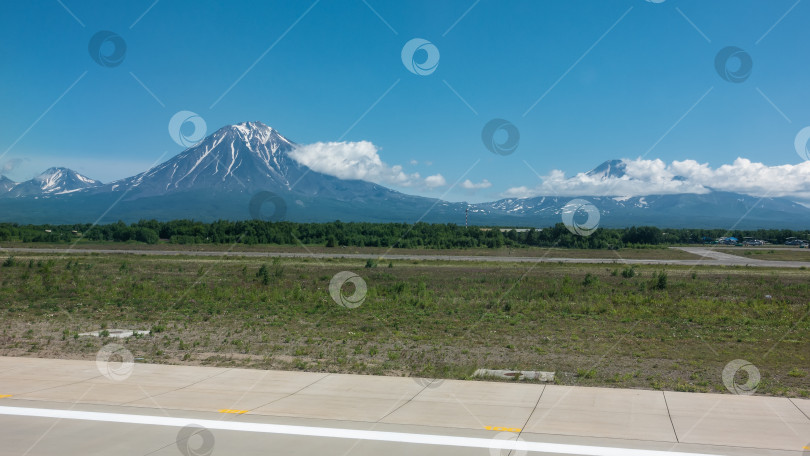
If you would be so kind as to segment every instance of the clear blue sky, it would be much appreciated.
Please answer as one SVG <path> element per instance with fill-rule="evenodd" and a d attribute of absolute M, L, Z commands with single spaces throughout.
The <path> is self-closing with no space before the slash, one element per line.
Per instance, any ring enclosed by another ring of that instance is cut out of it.
<path fill-rule="evenodd" d="M 793 0 L 742 1 L 667 0 L 657 4 L 643 0 L 517 1 L 476 0 L 401 2 L 382 0 L 322 0 L 312 7 L 313 1 L 204 2 L 169 0 L 125 1 L 33 1 L 0 3 L 0 155 L 0 164 L 20 163 L 6 174 L 21 181 L 50 166 L 65 165 L 104 182 L 141 172 L 161 156 L 165 159 L 183 150 L 167 134 L 169 117 L 181 110 L 195 111 L 206 120 L 209 132 L 227 124 L 260 119 L 298 144 L 338 140 L 354 124 L 342 140 L 374 142 L 385 162 L 425 176 L 440 173 L 447 179 L 448 186 L 412 192 L 439 197 L 478 160 L 466 177 L 477 183 L 486 178 L 493 186 L 473 194 L 456 187 L 444 197 L 451 200 L 493 200 L 510 186 L 535 186 L 538 177 L 558 168 L 569 175 L 587 170 L 610 158 L 636 158 L 645 155 L 666 161 L 694 159 L 716 167 L 742 157 L 770 165 L 799 162 L 792 144 L 797 131 L 810 124 L 810 26 L 810 3 Z M 520 146 L 509 156 L 494 155 L 481 144 L 481 129 L 491 118 L 506 118 L 520 130 Z M 402 46 L 413 37 L 429 40 L 441 51 L 437 69 L 425 77 L 408 72 L 401 61 Z M 725 46 L 737 46 L 751 55 L 754 70 L 743 83 L 726 82 L 715 72 L 715 55 Z M 128 46 L 122 64 L 107 69 L 90 59 L 88 42 L 100 29 L 116 32 Z M 222 94 L 256 63 L 226 95 Z"/>

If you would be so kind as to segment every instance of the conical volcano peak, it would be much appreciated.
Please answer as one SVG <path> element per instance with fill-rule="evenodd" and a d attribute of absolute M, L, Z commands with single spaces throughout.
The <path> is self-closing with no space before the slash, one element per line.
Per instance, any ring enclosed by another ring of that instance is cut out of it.
<path fill-rule="evenodd" d="M 221 138 L 228 135 L 234 136 L 245 143 L 254 145 L 263 144 L 273 145 L 272 149 L 276 149 L 278 145 L 286 144 L 292 146 L 292 142 L 285 138 L 276 130 L 260 121 L 253 121 L 249 122 L 244 122 L 223 127 L 218 130 L 212 136 L 216 138 Z"/>
<path fill-rule="evenodd" d="M 55 175 L 59 175 L 63 173 L 70 172 L 70 170 L 66 168 L 62 167 L 51 167 L 46 170 L 38 175 L 33 179 L 43 180 L 47 179 Z"/>
<path fill-rule="evenodd" d="M 604 162 L 585 174 L 592 177 L 597 177 L 603 180 L 614 178 L 622 178 L 625 174 L 627 164 L 623 160 L 613 159 Z"/>
<path fill-rule="evenodd" d="M 231 125 L 230 128 L 242 132 L 246 134 L 269 134 L 273 132 L 277 132 L 271 127 L 267 125 L 260 121 L 249 121 Z"/>
<path fill-rule="evenodd" d="M 258 120 L 229 125 L 220 128 L 200 142 L 161 164 L 144 173 L 115 183 L 116 191 L 137 188 L 140 196 L 154 196 L 179 191 L 249 192 L 263 187 L 288 188 L 305 174 L 306 170 L 286 154 L 294 147 L 294 143 L 279 134 L 276 130 Z"/>
<path fill-rule="evenodd" d="M 35 177 L 32 181 L 40 182 L 44 190 L 62 190 L 66 189 L 71 190 L 99 185 L 102 183 L 82 175 L 75 171 L 64 167 L 52 167 Z"/>

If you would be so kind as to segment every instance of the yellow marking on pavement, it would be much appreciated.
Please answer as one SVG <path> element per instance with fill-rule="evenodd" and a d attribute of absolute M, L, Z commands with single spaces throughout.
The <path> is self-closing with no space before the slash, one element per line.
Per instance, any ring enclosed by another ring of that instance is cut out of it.
<path fill-rule="evenodd" d="M 237 414 L 243 414 L 248 412 L 248 410 L 243 410 L 225 409 L 220 409 L 219 411 L 220 413 Z"/>
<path fill-rule="evenodd" d="M 4 398 L 11 397 L 13 396 L 9 394 L 3 394 L 5 395 L 0 395 L 0 398 Z"/>
<path fill-rule="evenodd" d="M 522 431 L 522 428 L 512 428 L 493 426 L 485 426 L 485 429 L 493 431 L 508 432 L 518 433 Z"/>

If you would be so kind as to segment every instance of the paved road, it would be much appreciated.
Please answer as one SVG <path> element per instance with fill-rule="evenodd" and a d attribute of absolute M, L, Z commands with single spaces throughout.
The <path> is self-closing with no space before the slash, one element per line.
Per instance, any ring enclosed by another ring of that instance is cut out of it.
<path fill-rule="evenodd" d="M 712 247 L 674 247 L 672 248 L 703 257 L 705 263 L 713 262 L 728 265 L 765 267 L 792 267 L 796 268 L 803 267 L 810 267 L 810 262 L 792 261 L 768 260 L 749 258 L 739 255 L 730 254 Z M 806 249 L 784 249 L 788 250 L 806 251 Z"/>
<path fill-rule="evenodd" d="M 460 381 L 219 368 L 0 357 L 0 395 L 11 395 L 0 399 L 0 455 L 255 455 L 495 455 L 541 455 L 654 456 L 714 455 L 743 456 L 799 456 L 810 442 L 810 400 L 780 398 L 577 387 L 554 385 Z"/>
<path fill-rule="evenodd" d="M 24 253 L 63 254 L 67 253 L 86 254 L 92 253 L 105 254 L 125 254 L 171 256 L 234 257 L 269 257 L 326 259 L 331 258 L 342 259 L 364 259 L 394 260 L 453 261 L 534 263 L 575 263 L 598 264 L 649 264 L 699 266 L 742 266 L 791 268 L 810 267 L 810 262 L 788 261 L 773 261 L 754 259 L 723 253 L 707 247 L 678 247 L 674 248 L 703 257 L 699 259 L 690 260 L 676 259 L 632 259 L 610 258 L 577 258 L 497 256 L 451 255 L 421 254 L 417 255 L 389 254 L 382 255 L 368 254 L 316 253 L 265 252 L 192 251 L 120 249 L 78 249 L 36 248 L 0 248 L 1 253 Z"/>

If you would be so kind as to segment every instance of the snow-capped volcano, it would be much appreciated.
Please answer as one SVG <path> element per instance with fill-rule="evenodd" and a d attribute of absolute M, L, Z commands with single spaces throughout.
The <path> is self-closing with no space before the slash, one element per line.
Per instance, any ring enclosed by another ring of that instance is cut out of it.
<path fill-rule="evenodd" d="M 601 180 L 605 180 L 613 178 L 622 178 L 625 174 L 627 165 L 623 160 L 614 159 L 603 162 L 603 163 L 585 174 L 588 176 L 598 178 Z"/>
<path fill-rule="evenodd" d="M 58 193 L 78 190 L 84 188 L 88 188 L 100 185 L 101 182 L 82 175 L 70 169 L 61 167 L 55 167 L 47 170 L 32 180 L 33 182 L 37 182 L 43 193 Z"/>
<path fill-rule="evenodd" d="M 167 161 L 141 174 L 108 184 L 109 189 L 116 191 L 126 190 L 135 191 L 140 197 L 194 189 L 207 189 L 244 191 L 254 186 L 257 180 L 264 184 L 267 179 L 286 187 L 290 185 L 287 175 L 298 167 L 285 153 L 293 148 L 294 144 L 270 127 L 260 122 L 246 122 L 221 128 L 198 144 L 184 151 Z"/>
<path fill-rule="evenodd" d="M 82 175 L 70 169 L 61 167 L 53 167 L 30 180 L 20 183 L 16 183 L 5 177 L 0 177 L 0 197 L 18 197 L 33 196 L 56 195 L 75 192 L 83 189 L 96 187 L 101 185 L 101 182 Z"/>
<path fill-rule="evenodd" d="M 261 191 L 333 198 L 346 201 L 382 193 L 389 197 L 398 193 L 375 184 L 357 180 L 342 180 L 336 177 L 316 172 L 294 160 L 289 154 L 296 145 L 277 131 L 261 122 L 246 122 L 221 128 L 196 145 L 187 149 L 169 160 L 141 174 L 105 185 L 94 191 L 127 191 L 127 200 L 182 192 L 201 191 L 209 194 L 232 193 L 250 194 Z"/>
<path fill-rule="evenodd" d="M 70 223 L 132 221 L 143 219 L 212 221 L 221 219 L 242 220 L 268 215 L 271 208 L 273 220 L 310 221 L 413 222 L 466 223 L 495 225 L 544 227 L 560 223 L 562 209 L 574 196 L 541 196 L 526 198 L 510 198 L 479 204 L 456 203 L 404 194 L 367 181 L 341 178 L 315 171 L 293 158 L 298 146 L 274 129 L 260 122 L 246 122 L 221 128 L 194 146 L 143 173 L 105 185 L 64 168 L 53 168 L 32 180 L 19 184 L 0 177 L 0 221 L 27 223 Z M 664 227 L 723 227 L 752 228 L 775 227 L 805 227 L 810 225 L 810 210 L 785 198 L 760 198 L 708 189 L 705 193 L 649 194 L 630 196 L 582 196 L 598 208 L 601 217 L 600 226 L 610 227 L 648 224 Z M 600 182 L 611 180 L 627 182 L 630 177 L 629 164 L 621 160 L 609 160 L 585 174 L 588 179 Z M 271 207 L 261 209 L 266 199 Z"/>

